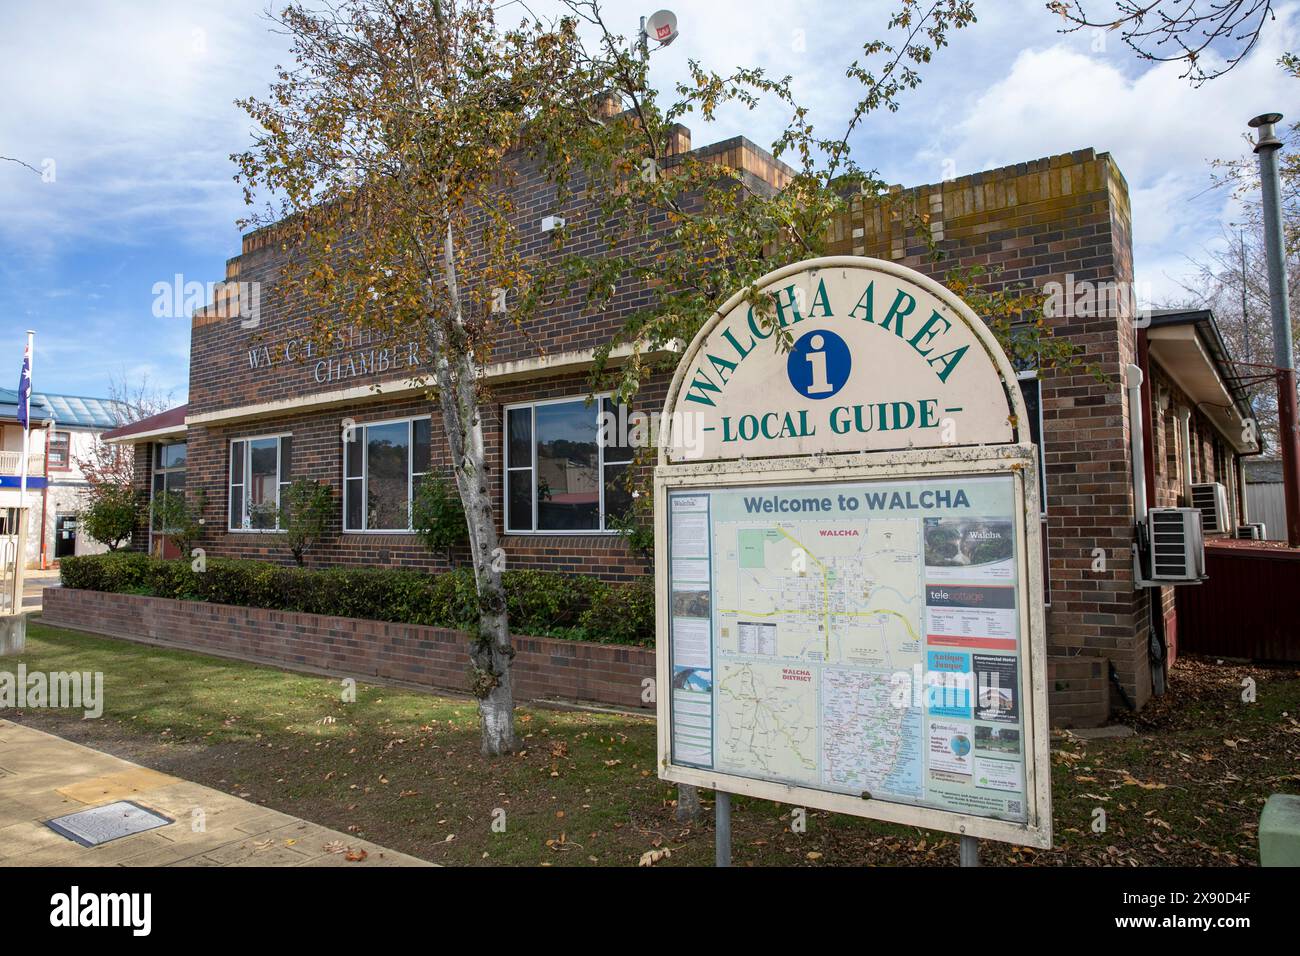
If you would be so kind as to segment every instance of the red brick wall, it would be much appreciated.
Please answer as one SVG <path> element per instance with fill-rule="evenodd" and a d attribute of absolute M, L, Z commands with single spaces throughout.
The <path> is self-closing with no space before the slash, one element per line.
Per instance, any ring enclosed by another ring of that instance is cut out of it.
<path fill-rule="evenodd" d="M 43 593 L 42 622 L 118 637 L 344 677 L 368 678 L 465 693 L 469 635 L 449 629 L 62 588 L 47 588 Z M 654 703 L 642 701 L 643 680 L 655 678 L 654 650 L 515 635 L 514 678 L 517 699 L 563 699 L 653 710 Z"/>
<path fill-rule="evenodd" d="M 1150 696 L 1148 595 L 1133 588 L 1130 552 L 1133 528 L 1127 409 L 1121 369 L 1135 354 L 1133 317 L 1123 311 L 1054 319 L 1054 332 L 1084 348 L 1105 379 L 1079 371 L 1043 371 L 1043 423 L 1047 492 L 1047 534 L 1050 586 L 1048 653 L 1054 657 L 1112 659 L 1130 698 L 1140 706 Z M 908 221 L 870 204 L 860 204 L 837 226 L 828 253 L 878 256 L 915 268 L 942 281 L 948 269 L 989 268 L 988 287 L 1043 286 L 1050 282 L 1133 283 L 1128 190 L 1111 156 L 1088 149 L 908 190 L 902 197 L 928 216 L 928 228 L 947 258 L 936 264 Z M 303 331 L 306 315 L 301 303 L 279 303 L 273 294 L 263 293 L 261 326 L 250 333 L 233 318 L 195 316 L 191 360 L 191 415 L 406 376 L 404 368 L 319 385 L 313 379 L 313 362 L 279 361 L 270 372 L 250 370 L 248 350 L 263 342 L 275 355 Z M 380 398 L 340 408 L 223 427 L 190 426 L 190 486 L 208 489 L 210 531 L 203 544 L 215 553 L 288 559 L 271 535 L 237 535 L 224 532 L 229 438 L 292 429 L 296 464 L 340 489 L 340 419 L 377 420 L 425 407 L 414 401 Z M 651 301 L 653 290 L 625 282 L 609 308 L 593 314 L 576 292 L 522 330 L 504 329 L 491 360 L 521 359 L 603 345 L 628 315 Z M 595 535 L 509 538 L 505 542 L 512 565 L 581 571 L 622 579 L 644 572 L 646 565 L 612 537 Z M 410 535 L 334 536 L 309 562 L 440 566 Z M 492 390 L 487 423 L 493 482 L 500 502 L 500 417 L 502 404 L 521 399 L 585 394 L 590 386 L 584 373 L 500 385 Z M 518 187 L 529 195 L 519 204 L 525 246 L 540 250 L 549 239 L 536 230 L 542 216 L 555 211 L 567 216 L 571 227 L 591 212 L 579 206 L 553 210 L 553 192 L 536 168 L 523 168 Z M 229 263 L 232 277 L 273 287 L 286 253 L 271 230 L 246 236 L 243 255 Z M 781 171 L 742 139 L 706 149 L 718 161 L 745 169 L 758 183 L 779 181 Z M 662 403 L 664 377 L 643 392 L 637 404 L 649 412 Z M 1098 548 L 1107 560 L 1103 572 L 1092 570 Z M 572 249 L 587 241 L 579 227 Z"/>
<path fill-rule="evenodd" d="M 1051 604 L 1048 610 L 1048 653 L 1054 658 L 1088 657 L 1114 660 L 1123 685 L 1140 706 L 1150 695 L 1147 598 L 1133 587 L 1130 547 L 1133 541 L 1133 508 L 1127 408 L 1121 369 L 1135 356 L 1133 315 L 1112 310 L 1103 315 L 1062 315 L 1050 321 L 1054 333 L 1086 349 L 1086 359 L 1105 375 L 1104 382 L 1083 371 L 1041 371 L 1047 507 L 1046 546 L 1048 550 Z M 860 205 L 839 230 L 833 252 L 881 257 L 921 271 L 941 282 L 952 268 L 991 270 L 985 283 L 989 288 L 1044 287 L 1051 282 L 1133 283 L 1128 188 L 1110 155 L 1087 149 L 904 191 L 899 200 L 927 218 L 931 234 L 946 258 L 935 263 L 925 242 L 909 232 L 907 217 Z M 1093 571 L 1095 548 L 1105 553 L 1105 571 Z"/>
<path fill-rule="evenodd" d="M 349 676 L 464 693 L 469 635 L 448 629 L 64 588 L 48 588 L 43 591 L 42 623 L 128 639 L 342 677 Z M 573 700 L 652 710 L 655 703 L 642 700 L 644 681 L 655 678 L 655 651 L 650 648 L 625 647 L 514 635 L 516 698 Z M 1106 663 L 1094 657 L 1051 661 L 1048 668 L 1049 710 L 1053 727 L 1087 727 L 1104 723 L 1109 710 Z"/>
<path fill-rule="evenodd" d="M 1106 723 L 1110 710 L 1110 685 L 1106 660 L 1095 656 L 1080 656 L 1072 658 L 1058 657 L 1049 659 L 1047 667 L 1050 724 L 1055 727 L 1094 727 Z"/>
<path fill-rule="evenodd" d="M 307 566 L 365 565 L 447 569 L 445 557 L 429 553 L 415 534 L 342 533 L 342 423 L 345 416 L 358 425 L 395 418 L 432 415 L 433 454 L 432 470 L 451 478 L 450 463 L 442 433 L 442 418 L 435 405 L 422 397 L 385 399 L 352 406 L 272 417 L 222 427 L 191 425 L 188 431 L 187 488 L 207 490 L 201 546 L 212 556 L 268 559 L 288 564 L 292 559 L 280 534 L 228 531 L 230 440 L 291 431 L 293 436 L 290 478 L 305 477 L 330 484 L 335 504 L 326 537 L 306 555 Z M 504 534 L 504 508 L 498 508 L 497 521 L 510 568 L 535 568 L 593 574 L 611 581 L 626 581 L 645 573 L 650 567 L 643 557 L 630 551 L 620 536 L 608 533 L 550 535 Z M 503 501 L 502 423 L 504 406 L 523 401 L 587 396 L 590 386 L 585 373 L 497 385 L 485 396 L 484 421 L 488 469 L 496 503 Z M 657 376 L 642 389 L 632 408 L 649 412 L 661 409 L 668 383 L 667 376 Z M 459 561 L 467 561 L 467 553 L 453 556 Z"/>

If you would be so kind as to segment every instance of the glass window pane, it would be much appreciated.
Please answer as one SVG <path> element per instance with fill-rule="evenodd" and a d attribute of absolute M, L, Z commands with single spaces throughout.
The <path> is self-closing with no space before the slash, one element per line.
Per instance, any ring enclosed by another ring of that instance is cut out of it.
<path fill-rule="evenodd" d="M 156 473 L 153 477 L 153 491 L 155 495 L 165 490 L 165 475 L 162 473 Z"/>
<path fill-rule="evenodd" d="M 610 398 L 604 398 L 601 407 L 601 419 L 604 427 L 602 437 L 605 442 L 604 454 L 606 463 L 630 461 L 634 455 L 634 446 L 627 441 L 632 437 L 635 429 L 648 429 L 648 423 L 640 423 L 631 419 L 631 410 Z M 648 434 L 643 437 L 648 441 Z"/>
<path fill-rule="evenodd" d="M 246 496 L 249 502 L 249 520 L 252 528 L 265 529 L 275 528 L 277 523 L 276 507 L 278 499 L 277 458 L 278 454 L 278 438 L 253 440 L 248 443 L 250 460 L 249 484 L 246 490 Z"/>
<path fill-rule="evenodd" d="M 163 468 L 170 468 L 185 467 L 187 456 L 187 443 L 181 442 L 160 446 L 159 450 L 160 462 L 159 466 Z"/>
<path fill-rule="evenodd" d="M 367 528 L 373 530 L 409 528 L 408 496 L 409 492 L 408 458 L 409 430 L 405 421 L 367 428 L 367 488 L 368 504 Z"/>
<path fill-rule="evenodd" d="M 429 471 L 431 464 L 431 421 L 427 419 L 419 419 L 412 423 L 413 440 L 412 457 L 412 471 L 416 473 L 423 473 Z"/>
<path fill-rule="evenodd" d="M 507 520 L 506 527 L 508 531 L 532 531 L 532 475 L 531 470 L 508 472 Z"/>
<path fill-rule="evenodd" d="M 231 443 L 231 470 L 230 475 L 232 484 L 242 484 L 244 473 L 244 460 L 245 442 L 240 441 Z"/>
<path fill-rule="evenodd" d="M 186 473 L 183 471 L 165 473 L 165 487 L 169 492 L 184 493 L 186 486 Z"/>
<path fill-rule="evenodd" d="M 537 406 L 535 411 L 537 438 L 537 471 L 536 475 L 538 530 L 599 530 L 599 488 L 597 434 L 597 417 L 592 408 L 580 401 Z"/>
<path fill-rule="evenodd" d="M 630 512 L 632 504 L 631 494 L 625 483 L 629 466 L 625 463 L 606 465 L 605 500 L 605 528 L 610 526 L 611 518 L 624 516 Z"/>
<path fill-rule="evenodd" d="M 532 462 L 531 437 L 532 423 L 532 408 L 525 407 L 508 410 L 508 467 L 530 467 Z"/>
<path fill-rule="evenodd" d="M 243 490 L 242 486 L 232 486 L 230 493 L 229 506 L 229 527 L 237 529 L 243 527 Z"/>
<path fill-rule="evenodd" d="M 350 440 L 344 442 L 345 456 L 345 477 L 355 477 L 359 478 L 363 476 L 363 461 L 365 434 L 365 428 L 357 427 L 351 433 Z"/>
<path fill-rule="evenodd" d="M 359 478 L 345 480 L 345 529 L 352 531 L 364 530 L 363 517 L 363 480 Z"/>

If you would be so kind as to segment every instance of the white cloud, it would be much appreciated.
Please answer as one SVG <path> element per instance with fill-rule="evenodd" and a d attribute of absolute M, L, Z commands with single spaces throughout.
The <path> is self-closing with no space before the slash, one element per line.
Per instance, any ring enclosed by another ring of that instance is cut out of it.
<path fill-rule="evenodd" d="M 1246 120 L 1259 113 L 1286 108 L 1296 101 L 1296 81 L 1285 76 L 1276 64 L 1279 54 L 1297 45 L 1297 18 L 1289 7 L 1262 37 L 1257 49 L 1231 72 L 1196 89 L 1180 78 L 1181 65 L 1161 64 L 1134 71 L 1131 54 L 1093 56 L 1063 42 L 1022 50 L 1004 73 L 957 107 L 943 146 L 928 152 L 933 162 L 941 155 L 955 158 L 958 175 L 1090 146 L 1113 155 L 1130 186 L 1137 281 L 1150 284 L 1157 299 L 1186 295 L 1180 283 L 1194 271 L 1187 258 L 1199 256 L 1218 242 L 1221 222 L 1237 212 L 1231 197 L 1211 188 L 1210 161 L 1248 155 Z"/>

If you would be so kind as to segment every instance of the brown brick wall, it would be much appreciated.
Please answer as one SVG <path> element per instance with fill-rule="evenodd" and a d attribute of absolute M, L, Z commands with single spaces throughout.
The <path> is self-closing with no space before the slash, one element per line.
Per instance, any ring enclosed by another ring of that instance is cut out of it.
<path fill-rule="evenodd" d="M 42 622 L 101 634 L 341 677 L 349 676 L 464 693 L 469 635 L 448 629 L 64 588 L 44 589 Z M 655 650 L 534 637 L 513 636 L 516 697 L 521 700 L 561 699 L 652 710 L 654 703 L 642 700 L 645 679 L 655 679 Z M 1080 727 L 1104 724 L 1109 709 L 1105 663 L 1097 659 L 1049 660 L 1049 710 L 1053 726 Z"/>
<path fill-rule="evenodd" d="M 449 629 L 62 588 L 47 588 L 43 593 L 43 623 L 341 677 L 365 678 L 465 693 L 469 636 Z M 515 656 L 513 670 L 517 698 L 573 700 L 652 710 L 654 703 L 642 701 L 643 680 L 655 678 L 654 650 L 514 635 Z"/>
<path fill-rule="evenodd" d="M 1229 489 L 1229 508 L 1240 514 L 1239 498 L 1234 500 L 1228 472 L 1233 466 L 1235 452 L 1208 417 L 1156 361 L 1149 362 L 1151 377 L 1151 407 L 1147 409 L 1150 419 L 1152 474 L 1156 507 L 1191 507 L 1184 493 L 1184 478 L 1193 483 L 1219 481 Z M 1165 622 L 1166 642 L 1170 665 L 1176 661 L 1178 649 L 1178 620 L 1176 608 L 1176 587 L 1158 588 L 1160 612 Z M 1191 443 L 1191 476 L 1184 476 L 1178 432 L 1181 410 L 1190 411 L 1188 426 Z"/>
<path fill-rule="evenodd" d="M 1050 582 L 1048 651 L 1052 656 L 1112 659 L 1129 696 L 1141 706 L 1150 694 L 1147 595 L 1134 590 L 1132 576 L 1133 507 L 1123 366 L 1135 358 L 1132 315 L 1103 314 L 1053 319 L 1054 332 L 1085 348 L 1105 380 L 1080 371 L 1043 371 L 1043 436 L 1047 489 L 1046 541 Z M 905 217 L 862 203 L 836 228 L 829 253 L 875 256 L 899 262 L 940 279 L 951 268 L 991 270 L 985 284 L 994 288 L 1072 281 L 1133 282 L 1130 213 L 1126 185 L 1111 156 L 1088 149 L 907 190 L 899 198 L 924 214 L 945 260 L 935 263 Z M 264 343 L 274 356 L 301 335 L 306 317 L 299 303 L 286 305 L 263 293 L 261 326 L 251 334 L 235 320 L 196 316 L 192 344 L 190 414 L 404 377 L 407 369 L 377 371 L 370 344 L 350 341 L 339 355 L 366 354 L 370 373 L 318 385 L 314 379 L 315 354 L 310 361 L 278 361 L 269 371 L 249 369 L 249 349 Z M 225 528 L 227 442 L 233 437 L 292 429 L 295 441 L 295 473 L 307 468 L 340 490 L 339 421 L 345 413 L 358 421 L 392 417 L 420 404 L 403 399 L 381 399 L 348 407 L 220 427 L 190 426 L 190 487 L 208 487 L 210 520 Z M 575 293 L 522 330 L 504 332 L 494 351 L 493 362 L 589 348 L 605 343 L 628 314 L 651 301 L 653 289 L 621 285 L 612 307 L 594 315 Z M 610 536 L 509 537 L 505 543 L 513 565 L 594 572 L 619 580 L 645 571 L 646 565 Z M 425 554 L 410 535 L 337 536 L 312 556 L 311 563 L 399 564 L 437 568 L 440 559 Z M 500 408 L 509 401 L 587 392 L 585 373 L 496 386 L 489 401 L 488 439 L 499 502 Z M 540 250 L 549 239 L 535 230 L 543 214 L 565 214 L 581 251 L 583 208 L 552 209 L 553 193 L 536 168 L 520 170 L 520 189 L 532 192 L 520 206 L 525 245 Z M 246 236 L 244 254 L 230 264 L 232 275 L 273 285 L 286 253 L 270 231 Z M 777 182 L 782 172 L 742 139 L 699 151 L 746 170 L 757 182 Z M 204 543 L 216 553 L 288 559 L 268 535 L 237 535 L 213 530 Z M 662 400 L 666 375 L 641 394 L 640 408 L 655 411 Z M 1096 548 L 1106 557 L 1106 571 L 1092 571 Z M 302 344 L 289 350 L 302 359 Z"/>
<path fill-rule="evenodd" d="M 1135 355 L 1133 317 L 1124 313 L 1092 316 L 1063 315 L 1051 321 L 1053 332 L 1086 349 L 1088 358 L 1106 377 L 1104 382 L 1083 371 L 1041 372 L 1047 507 L 1046 540 L 1050 581 L 1048 652 L 1055 657 L 1113 658 L 1123 685 L 1141 705 L 1150 694 L 1146 598 L 1133 588 L 1130 548 L 1133 540 L 1133 508 L 1126 400 L 1121 370 Z M 994 270 L 985 281 L 988 288 L 1043 287 L 1052 282 L 1133 282 L 1130 214 L 1126 183 L 1110 155 L 1087 149 L 904 191 L 899 204 L 925 216 L 944 260 L 933 262 L 928 245 L 908 230 L 908 216 L 860 204 L 838 232 L 833 252 L 887 258 L 942 280 L 951 268 Z M 1106 571 L 1093 572 L 1094 548 L 1105 552 Z"/>
<path fill-rule="evenodd" d="M 190 425 L 188 432 L 187 488 L 208 490 L 201 544 L 211 556 L 267 559 L 287 563 L 292 560 L 281 535 L 271 532 L 228 532 L 230 445 L 231 440 L 288 432 L 293 434 L 290 478 L 304 477 L 329 483 L 335 504 L 327 535 L 306 557 L 307 566 L 355 565 L 412 567 L 439 570 L 448 567 L 444 556 L 429 553 L 415 534 L 344 533 L 342 529 L 342 432 L 344 416 L 359 425 L 396 418 L 431 415 L 433 446 L 432 470 L 452 478 L 439 411 L 424 397 L 372 400 L 356 406 L 272 417 L 222 427 Z M 629 550 L 621 536 L 609 533 L 538 535 L 504 533 L 504 508 L 498 508 L 497 520 L 509 567 L 594 574 L 611 581 L 626 581 L 647 572 L 649 566 L 645 559 Z M 494 386 L 486 397 L 484 419 L 489 471 L 496 503 L 503 501 L 502 427 L 504 406 L 517 402 L 588 395 L 590 386 L 586 374 L 577 374 Z M 644 387 L 632 407 L 647 412 L 661 408 L 669 379 L 660 375 Z M 458 561 L 467 561 L 467 553 L 453 556 Z"/>
<path fill-rule="evenodd" d="M 1049 710 L 1052 727 L 1095 727 L 1106 723 L 1110 712 L 1110 686 L 1106 659 L 1090 656 L 1079 656 L 1071 658 L 1051 657 L 1047 663 Z"/>

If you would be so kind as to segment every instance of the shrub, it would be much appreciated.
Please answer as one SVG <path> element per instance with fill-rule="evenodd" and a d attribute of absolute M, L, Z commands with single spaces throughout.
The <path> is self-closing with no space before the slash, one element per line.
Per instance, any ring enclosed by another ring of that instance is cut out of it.
<path fill-rule="evenodd" d="M 139 505 L 138 497 L 128 484 L 102 483 L 92 486 L 86 493 L 86 506 L 80 514 L 80 522 L 89 537 L 106 545 L 113 552 L 130 538 L 135 527 Z"/>
<path fill-rule="evenodd" d="M 333 512 L 332 490 L 328 484 L 299 477 L 282 493 L 279 516 L 279 526 L 284 535 L 284 541 L 299 568 L 304 565 L 304 554 L 325 535 L 329 520 Z"/>
<path fill-rule="evenodd" d="M 412 503 L 412 526 L 430 552 L 444 554 L 449 565 L 453 564 L 453 550 L 469 543 L 466 518 L 456 485 L 438 476 L 428 475 L 420 482 Z"/>
<path fill-rule="evenodd" d="M 162 559 L 135 552 L 68 557 L 61 560 L 61 580 L 65 587 L 99 591 L 146 594 L 169 598 L 462 629 L 474 628 L 478 619 L 478 599 L 472 572 L 464 568 L 434 575 L 410 569 L 372 568 L 306 569 L 250 560 L 209 558 L 204 572 L 194 571 L 188 558 Z M 631 585 L 612 585 L 590 577 L 531 570 L 509 570 L 502 577 L 514 633 L 634 645 L 651 645 L 654 637 L 654 592 L 649 578 Z"/>
<path fill-rule="evenodd" d="M 206 494 L 200 490 L 195 493 L 192 503 L 185 492 L 173 491 L 163 491 L 156 494 L 152 502 L 152 525 L 154 533 L 165 535 L 177 546 L 183 556 L 188 556 L 202 533 L 201 517 L 206 501 Z"/>
<path fill-rule="evenodd" d="M 648 577 L 626 585 L 605 585 L 606 591 L 582 613 L 578 626 L 583 633 L 601 635 L 600 640 L 609 643 L 640 645 L 653 643 L 655 628 L 655 591 L 652 578 Z"/>

